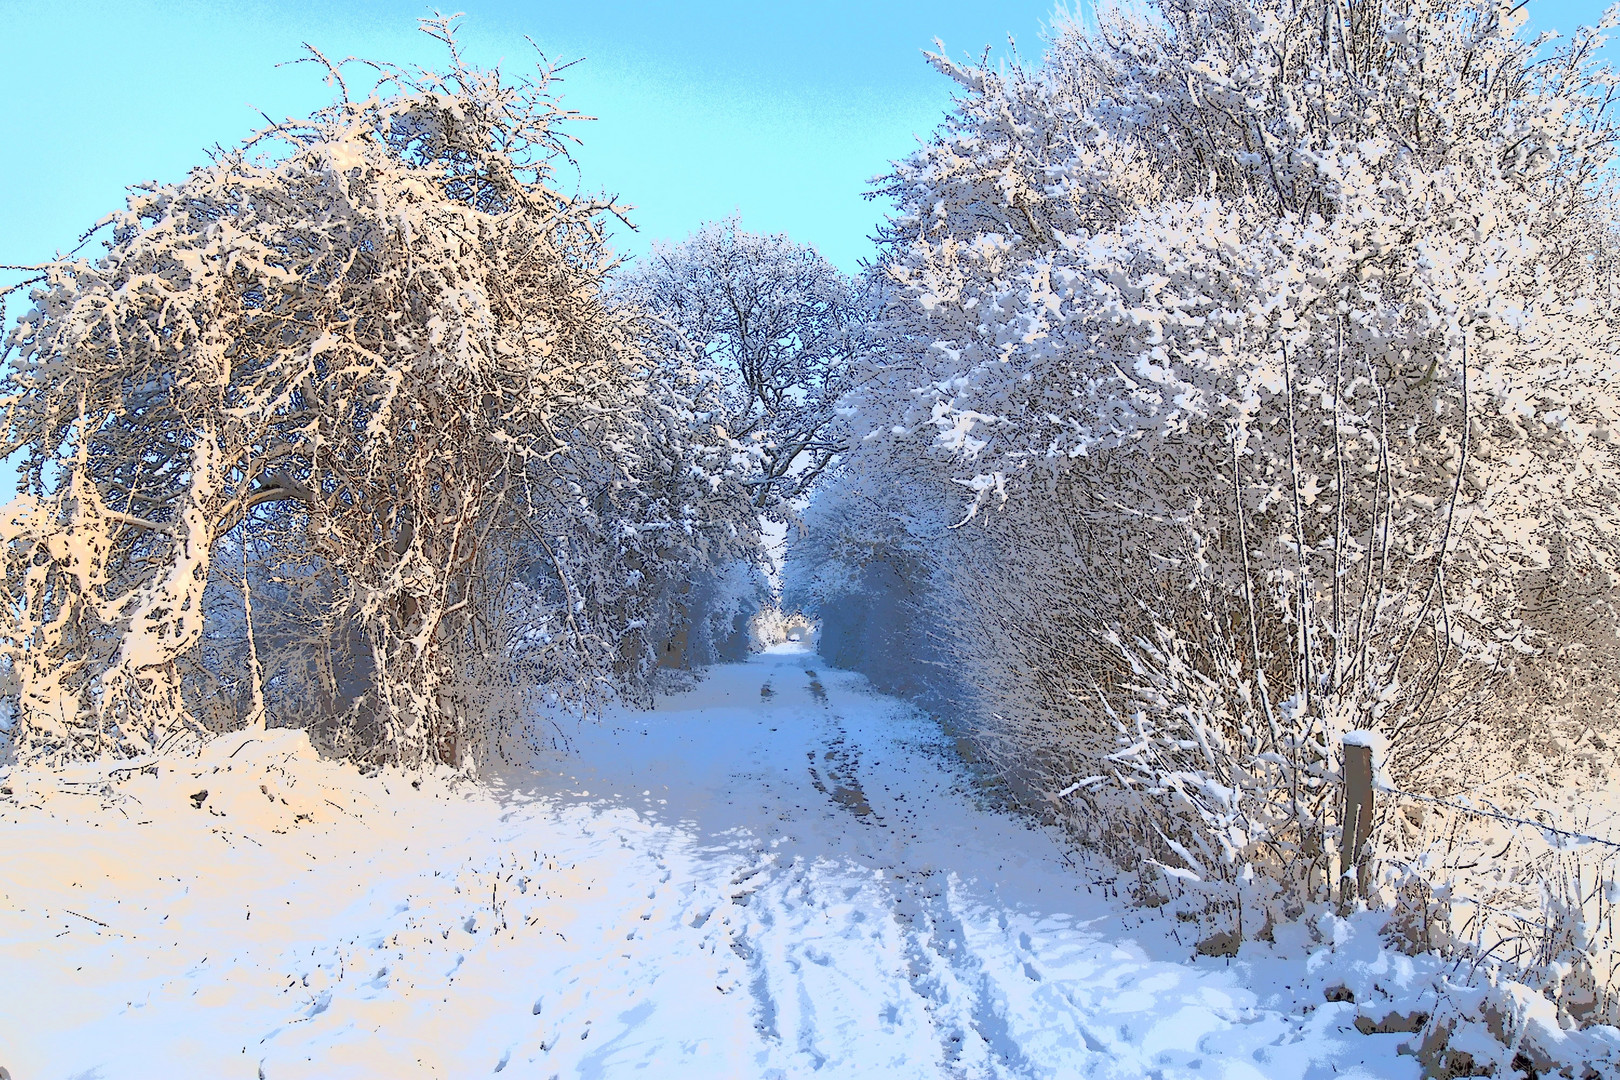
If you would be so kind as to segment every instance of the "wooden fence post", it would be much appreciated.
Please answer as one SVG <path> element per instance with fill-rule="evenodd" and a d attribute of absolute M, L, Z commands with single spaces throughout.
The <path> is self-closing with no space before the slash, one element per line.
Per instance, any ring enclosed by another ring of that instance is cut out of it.
<path fill-rule="evenodd" d="M 1343 814 L 1340 859 L 1340 906 L 1347 909 L 1355 898 L 1365 898 L 1368 892 L 1370 869 L 1367 859 L 1373 819 L 1372 746 L 1348 737 L 1343 745 L 1345 798 Z M 1352 866 L 1355 870 L 1354 881 L 1351 877 Z"/>

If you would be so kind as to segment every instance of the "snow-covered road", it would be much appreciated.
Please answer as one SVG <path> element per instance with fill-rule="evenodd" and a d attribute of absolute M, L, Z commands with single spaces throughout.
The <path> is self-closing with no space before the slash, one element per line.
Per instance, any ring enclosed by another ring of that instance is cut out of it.
<path fill-rule="evenodd" d="M 572 749 L 473 783 L 387 772 L 372 776 L 316 759 L 298 733 L 224 737 L 203 752 L 104 786 L 91 769 L 59 779 L 14 770 L 0 804 L 0 1061 L 17 1080 L 144 1077 L 724 1077 L 1417 1077 L 1416 1061 L 1395 1051 L 1403 1037 L 1356 1032 L 1357 1005 L 1324 1000 L 1331 984 L 1397 992 L 1409 973 L 1358 935 L 1337 949 L 1290 934 L 1274 949 L 1247 946 L 1236 962 L 1198 958 L 1168 919 L 1129 910 L 1109 895 L 1107 873 L 1065 850 L 1057 836 L 982 805 L 937 727 L 807 653 L 784 650 L 713 670 L 695 690 L 579 730 Z"/>

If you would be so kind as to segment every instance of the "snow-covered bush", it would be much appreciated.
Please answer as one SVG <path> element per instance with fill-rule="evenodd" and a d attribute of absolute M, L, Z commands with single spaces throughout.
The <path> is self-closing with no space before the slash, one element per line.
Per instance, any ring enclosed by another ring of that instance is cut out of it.
<path fill-rule="evenodd" d="M 8 594 L 0 645 L 18 680 L 17 746 L 24 752 L 140 752 L 199 722 L 199 709 L 221 685 L 252 702 L 243 721 L 309 722 L 334 715 L 351 751 L 404 761 L 466 760 L 476 747 L 479 698 L 495 686 L 541 686 L 574 701 L 614 684 L 634 684 L 656 660 L 644 629 L 664 614 L 665 583 L 751 553 L 758 527 L 737 470 L 750 458 L 706 420 L 718 406 L 700 373 L 665 355 L 644 316 L 603 292 L 613 261 L 602 236 L 608 201 L 567 196 L 552 186 L 568 117 L 548 88 L 551 70 L 516 81 L 463 63 L 446 19 L 423 24 L 449 48 L 446 74 L 370 64 L 376 85 L 352 97 L 341 66 L 312 53 L 337 89 L 334 103 L 305 119 L 274 124 L 175 184 L 134 188 L 126 209 L 103 220 L 106 254 L 46 263 L 6 348 L 4 454 L 21 451 L 23 496 L 5 510 L 3 558 Z"/>
<path fill-rule="evenodd" d="M 772 602 L 772 587 L 765 573 L 752 562 L 737 560 L 681 582 L 669 582 L 670 601 L 665 619 L 652 629 L 651 639 L 661 642 L 658 660 L 659 666 L 685 669 L 745 660 L 753 648 L 749 624 Z"/>
<path fill-rule="evenodd" d="M 937 547 L 928 604 L 975 702 L 988 747 L 1081 829 L 1138 865 L 1270 895 L 1276 915 L 1296 913 L 1335 882 L 1339 737 L 1357 729 L 1385 737 L 1387 779 L 1404 789 L 1446 794 L 1583 731 L 1612 729 L 1620 555 L 1613 265 L 1611 80 L 1594 66 L 1592 33 L 1561 44 L 1516 37 L 1523 16 L 1511 3 L 1402 0 L 1374 8 L 1311 0 L 1203 0 L 1100 13 L 1097 28 L 1065 27 L 1039 69 L 966 67 L 934 58 L 962 90 L 942 134 L 897 166 L 885 189 L 897 208 L 885 231 L 887 360 L 852 398 L 866 424 L 851 471 L 893 489 L 923 548 Z"/>
<path fill-rule="evenodd" d="M 1594 815 L 1588 801 L 1595 785 L 1587 783 L 1557 791 L 1544 784 L 1518 780 L 1500 784 L 1488 796 L 1473 795 L 1469 801 L 1487 806 L 1514 803 L 1528 807 L 1532 817 L 1564 831 L 1550 832 L 1506 824 L 1497 819 L 1428 806 L 1404 806 L 1393 825 L 1407 843 L 1390 845 L 1395 855 L 1382 867 L 1384 890 L 1393 901 L 1393 928 L 1418 948 L 1464 955 L 1495 982 L 1521 983 L 1551 1004 L 1564 1028 L 1592 1023 L 1620 1025 L 1620 941 L 1615 931 L 1617 851 L 1589 838 L 1594 818 L 1612 819 L 1612 812 Z"/>

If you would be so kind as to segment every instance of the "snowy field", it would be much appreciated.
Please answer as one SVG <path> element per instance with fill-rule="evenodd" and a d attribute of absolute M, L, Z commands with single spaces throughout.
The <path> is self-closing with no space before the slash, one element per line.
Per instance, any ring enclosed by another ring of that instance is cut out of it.
<path fill-rule="evenodd" d="M 982 806 L 935 727 L 793 646 L 712 671 L 695 690 L 579 730 L 573 748 L 471 783 L 321 762 L 298 732 L 229 737 L 140 773 L 9 774 L 0 810 L 0 1061 L 16 1080 L 160 1077 L 802 1077 L 1417 1077 L 1400 1034 L 1360 1034 L 1354 1021 L 1411 1005 L 1425 978 L 1350 925 L 1324 919 L 1318 939 L 1296 927 L 1273 946 L 1249 944 L 1235 961 L 1193 957 L 1192 941 L 1165 917 L 1131 910 L 1110 894 L 1108 873 L 1022 821 Z"/>

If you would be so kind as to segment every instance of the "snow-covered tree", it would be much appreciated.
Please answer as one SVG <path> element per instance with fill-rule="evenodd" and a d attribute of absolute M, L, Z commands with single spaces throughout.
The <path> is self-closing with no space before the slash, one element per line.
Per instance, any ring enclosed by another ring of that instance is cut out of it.
<path fill-rule="evenodd" d="M 726 435 L 751 446 L 758 453 L 758 474 L 751 478 L 757 507 L 774 512 L 783 501 L 803 494 L 845 446 L 845 433 L 835 407 L 847 387 L 861 345 L 864 323 L 857 286 L 811 247 L 795 243 L 784 234 L 762 235 L 744 232 L 736 215 L 702 227 L 678 245 L 658 244 L 617 283 L 626 295 L 667 323 L 665 351 L 676 356 L 688 347 L 697 350 L 701 368 L 713 374 L 723 406 L 713 419 Z"/>
<path fill-rule="evenodd" d="M 1591 31 L 1563 43 L 1518 37 L 1522 6 L 1496 0 L 1346 4 L 1331 0 L 1164 0 L 1143 11 L 1102 10 L 1095 28 L 1064 27 L 1040 69 L 968 67 L 933 58 L 962 91 L 941 135 L 896 166 L 885 189 L 897 208 L 885 231 L 887 358 L 857 396 L 866 425 L 853 468 L 876 481 L 899 477 L 924 526 L 949 488 L 963 493 L 949 527 L 934 527 L 936 604 L 980 699 L 988 743 L 1062 808 L 1128 853 L 1219 878 L 1258 864 L 1297 896 L 1318 895 L 1328 880 L 1337 736 L 1369 728 L 1389 739 L 1388 773 L 1399 784 L 1444 789 L 1500 749 L 1554 754 L 1553 737 L 1613 726 L 1612 681 L 1620 659 L 1617 345 L 1614 300 L 1612 80 L 1595 65 Z"/>
<path fill-rule="evenodd" d="M 376 85 L 353 96 L 345 76 L 357 69 L 310 52 L 336 87 L 336 101 L 305 119 L 275 123 L 175 184 L 136 187 L 125 209 L 101 222 L 106 252 L 39 266 L 27 310 L 6 345 L 4 454 L 21 451 L 23 496 L 6 511 L 4 555 L 8 597 L 0 640 L 19 681 L 18 747 L 24 751 L 137 752 L 197 723 L 197 702 L 211 684 L 208 657 L 245 656 L 246 722 L 266 723 L 264 699 L 303 681 L 321 692 L 286 702 L 284 720 L 335 707 L 357 752 L 400 760 L 464 760 L 475 751 L 476 696 L 502 680 L 576 697 L 640 678 L 657 649 L 641 635 L 656 616 L 664 581 L 746 553 L 757 532 L 736 444 L 700 421 L 717 407 L 699 375 L 663 354 L 641 313 L 603 293 L 614 262 L 602 236 L 608 200 L 566 196 L 552 182 L 567 145 L 549 66 L 516 81 L 464 63 L 447 19 L 423 23 L 450 50 L 445 74 L 369 64 Z M 209 619 L 233 594 L 241 599 L 231 620 Z"/>

